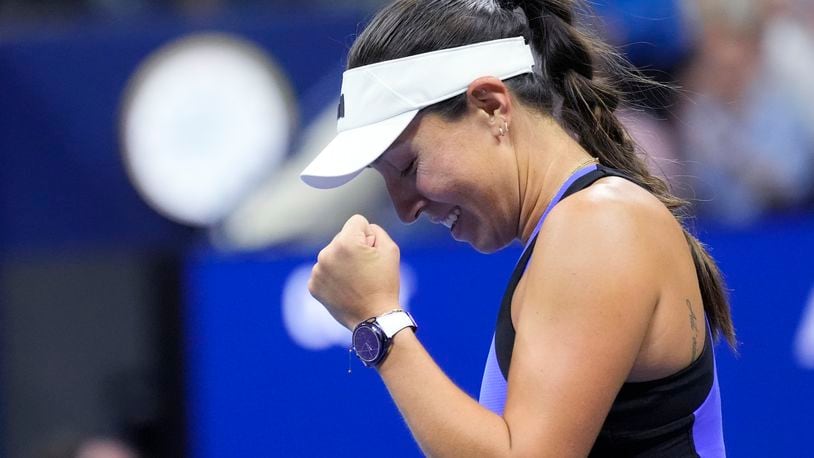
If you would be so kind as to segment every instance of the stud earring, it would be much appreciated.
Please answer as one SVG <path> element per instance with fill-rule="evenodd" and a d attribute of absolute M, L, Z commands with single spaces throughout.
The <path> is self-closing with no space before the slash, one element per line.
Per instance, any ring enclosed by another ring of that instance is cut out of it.
<path fill-rule="evenodd" d="M 509 131 L 509 126 L 508 122 L 504 119 L 503 122 L 503 126 L 501 127 L 499 127 L 499 133 L 501 137 L 506 135 Z"/>

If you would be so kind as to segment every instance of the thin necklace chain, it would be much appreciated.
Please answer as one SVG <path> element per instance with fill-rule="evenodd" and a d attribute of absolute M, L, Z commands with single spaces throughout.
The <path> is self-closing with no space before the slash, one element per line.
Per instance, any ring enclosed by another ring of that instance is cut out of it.
<path fill-rule="evenodd" d="M 577 171 L 586 166 L 590 164 L 599 164 L 599 159 L 597 158 L 593 158 L 592 156 L 592 158 L 588 160 L 583 162 L 574 169 L 569 175 L 569 177 L 573 176 Z M 550 202 L 546 205 L 550 205 Z"/>

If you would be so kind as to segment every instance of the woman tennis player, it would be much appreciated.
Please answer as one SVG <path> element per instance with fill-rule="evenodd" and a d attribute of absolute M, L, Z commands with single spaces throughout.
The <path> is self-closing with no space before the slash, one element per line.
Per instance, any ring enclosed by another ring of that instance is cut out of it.
<path fill-rule="evenodd" d="M 615 85 L 629 73 L 607 46 L 576 27 L 573 1 L 399 0 L 379 13 L 352 46 L 343 80 L 337 138 L 302 172 L 303 181 L 318 188 L 338 187 L 371 166 L 382 175 L 400 219 L 409 224 L 423 215 L 450 228 L 453 237 L 489 254 L 518 240 L 525 245 L 499 309 L 493 343 L 486 362 L 479 402 L 471 398 L 450 381 L 420 344 L 412 317 L 399 309 L 399 249 L 383 229 L 355 215 L 319 255 L 309 285 L 310 292 L 346 327 L 353 330 L 353 348 L 364 363 L 377 369 L 425 455 L 446 457 L 725 456 L 713 343 L 720 335 L 733 343 L 734 332 L 719 270 L 700 243 L 682 227 L 681 211 L 686 203 L 670 194 L 664 182 L 652 176 L 614 113 L 622 95 Z M 465 313 L 477 313 L 472 304 L 446 304 Z"/>

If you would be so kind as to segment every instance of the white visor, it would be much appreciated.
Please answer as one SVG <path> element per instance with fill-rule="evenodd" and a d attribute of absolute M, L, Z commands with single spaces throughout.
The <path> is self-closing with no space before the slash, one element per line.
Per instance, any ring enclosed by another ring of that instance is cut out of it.
<path fill-rule="evenodd" d="M 402 133 L 421 109 L 464 93 L 472 82 L 481 77 L 492 76 L 504 80 L 533 71 L 534 61 L 532 50 L 523 37 L 514 37 L 436 51 L 378 63 L 344 71 L 338 116 L 337 135 L 331 142 L 302 172 L 301 179 L 310 186 L 324 189 L 337 187 L 348 182 L 379 157 Z"/>

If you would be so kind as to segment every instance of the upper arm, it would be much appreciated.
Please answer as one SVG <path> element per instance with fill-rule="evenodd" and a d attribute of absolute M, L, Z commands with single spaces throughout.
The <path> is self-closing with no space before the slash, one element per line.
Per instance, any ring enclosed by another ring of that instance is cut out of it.
<path fill-rule="evenodd" d="M 582 456 L 587 455 L 618 392 L 632 368 L 647 330 L 658 297 L 657 278 L 657 258 L 649 247 L 650 229 L 647 213 L 633 204 L 616 202 L 599 202 L 589 194 L 578 194 L 558 205 L 551 214 L 538 239 L 535 251 L 525 273 L 522 288 L 518 288 L 512 304 L 516 334 L 510 371 L 505 417 L 512 437 L 512 448 L 521 455 Z"/>

